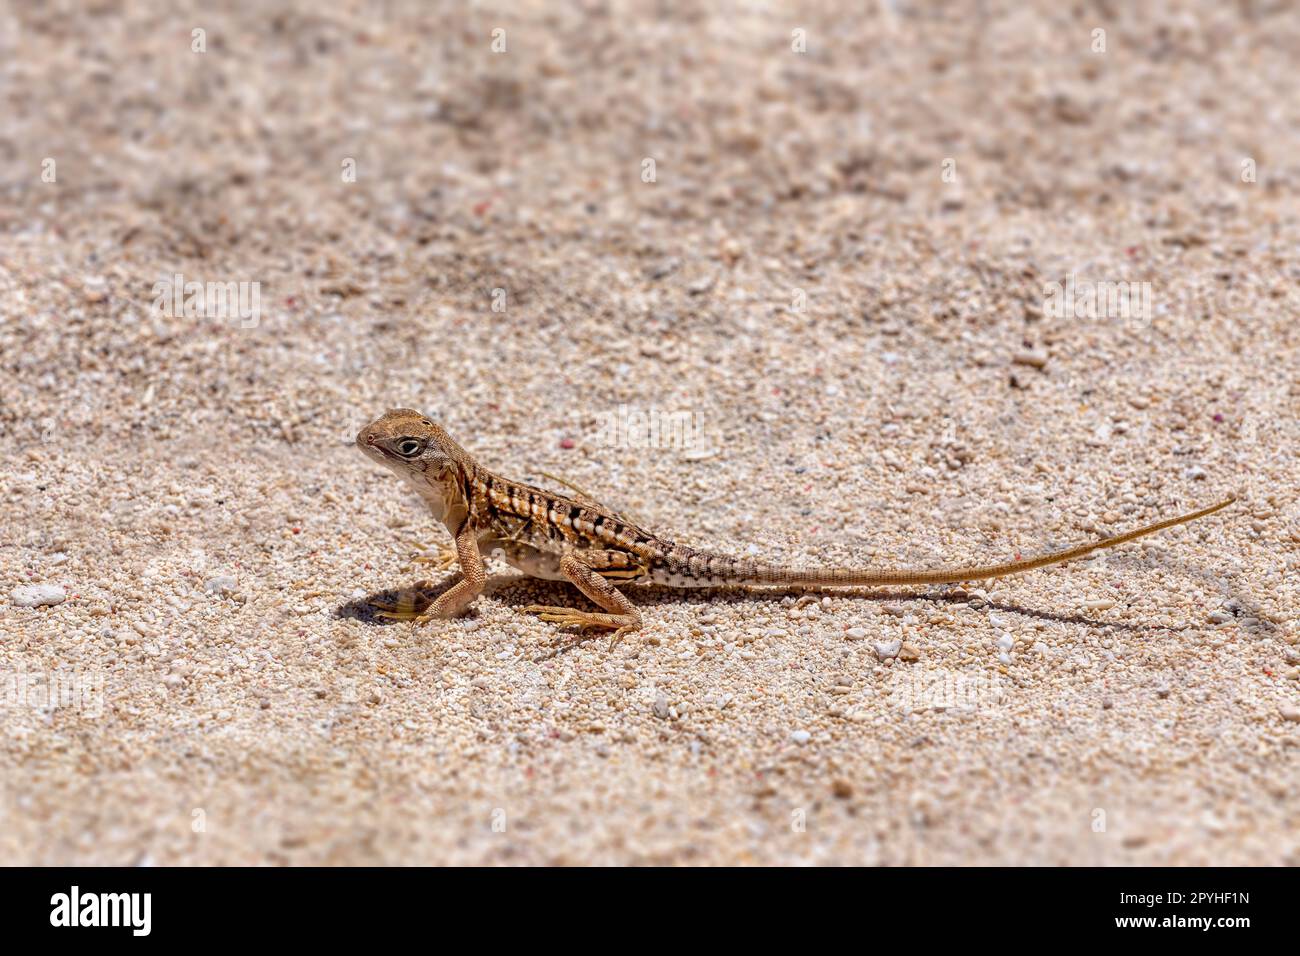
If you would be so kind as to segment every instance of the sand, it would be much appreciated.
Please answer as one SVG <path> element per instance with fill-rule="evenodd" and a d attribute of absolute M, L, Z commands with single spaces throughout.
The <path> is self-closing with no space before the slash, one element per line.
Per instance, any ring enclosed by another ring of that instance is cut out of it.
<path fill-rule="evenodd" d="M 1297 327 L 1300 19 L 1283 5 L 1192 3 L 1098 7 L 1079 20 L 1048 1 L 969 6 L 782 4 L 548 5 L 242 3 L 185 15 L 158 1 L 77 11 L 11 6 L 0 23 L 0 730 L 0 862 L 19 864 L 1300 864 L 1300 675 Z M 682 542 L 808 567 L 996 560 L 1118 531 L 1239 492 L 1234 508 L 1080 564 L 973 586 L 809 595 L 633 589 L 648 626 L 620 648 L 564 637 L 519 609 L 579 597 L 492 562 L 488 589 L 466 618 L 419 627 L 373 619 L 366 602 L 430 576 L 410 558 L 444 539 L 410 493 L 349 445 L 360 426 L 393 406 L 422 408 L 493 469 L 536 483 L 553 473 Z M 185 314 L 167 289 L 184 282 L 236 283 L 234 299 Z M 1135 309 L 1086 303 L 1088 283 L 1133 283 Z"/>

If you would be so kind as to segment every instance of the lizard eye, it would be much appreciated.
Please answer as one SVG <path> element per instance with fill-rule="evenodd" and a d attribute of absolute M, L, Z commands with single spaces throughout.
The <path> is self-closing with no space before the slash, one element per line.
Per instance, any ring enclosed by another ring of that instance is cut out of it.
<path fill-rule="evenodd" d="M 397 445 L 399 453 L 406 457 L 414 457 L 420 450 L 421 444 L 417 439 L 411 438 L 405 438 Z"/>

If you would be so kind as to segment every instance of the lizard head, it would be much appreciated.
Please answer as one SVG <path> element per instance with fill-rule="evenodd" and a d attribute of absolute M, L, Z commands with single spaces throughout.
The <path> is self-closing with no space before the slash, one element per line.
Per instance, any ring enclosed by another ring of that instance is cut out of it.
<path fill-rule="evenodd" d="M 418 487 L 448 481 L 455 473 L 457 464 L 465 459 L 465 454 L 442 428 L 417 411 L 409 409 L 393 409 L 363 428 L 356 437 L 356 444 L 362 452 Z"/>

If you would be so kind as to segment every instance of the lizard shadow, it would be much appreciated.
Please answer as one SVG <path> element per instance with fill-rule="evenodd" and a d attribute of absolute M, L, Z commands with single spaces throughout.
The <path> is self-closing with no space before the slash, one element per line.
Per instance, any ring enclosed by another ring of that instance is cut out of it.
<path fill-rule="evenodd" d="M 968 604 L 972 598 L 957 594 L 900 590 L 839 588 L 774 588 L 749 591 L 724 587 L 681 589 L 651 585 L 638 585 L 621 589 L 637 607 L 668 605 L 724 605 L 751 602 L 760 597 L 767 600 L 779 600 L 787 596 L 820 595 L 852 598 L 879 604 L 913 601 L 938 601 L 955 604 Z M 492 592 L 493 597 L 511 606 L 520 607 L 539 602 L 547 603 L 584 608 L 590 603 L 575 589 L 561 582 L 539 581 L 522 577 L 503 580 Z M 1060 623 L 1070 623 L 1095 628 L 1134 630 L 1149 629 L 1148 625 L 1101 620 L 1080 614 L 1069 614 L 1005 602 L 981 602 L 982 607 Z"/>
<path fill-rule="evenodd" d="M 1107 558 L 1109 564 L 1138 572 L 1148 572 L 1158 569 L 1165 569 L 1189 578 L 1195 578 L 1223 594 L 1225 608 L 1236 617 L 1248 616 L 1255 619 L 1258 631 L 1271 636 L 1277 634 L 1280 629 L 1263 611 L 1261 605 L 1251 596 L 1231 582 L 1242 573 L 1238 570 L 1225 575 L 1216 575 L 1201 567 L 1175 557 L 1166 555 L 1154 558 L 1146 558 L 1133 554 L 1119 553 Z M 1196 624 L 1204 625 L 1204 620 Z"/>
<path fill-rule="evenodd" d="M 344 619 L 353 619 L 372 626 L 392 626 L 402 624 L 405 620 L 385 617 L 380 614 L 378 605 L 386 605 L 419 614 L 459 580 L 459 574 L 452 574 L 444 582 L 423 581 L 407 587 L 385 589 L 351 600 L 336 608 L 334 617 Z M 472 606 L 467 613 L 473 614 Z"/>
<path fill-rule="evenodd" d="M 971 596 L 941 589 L 925 591 L 871 588 L 775 588 L 755 590 L 722 587 L 716 588 L 681 589 L 652 585 L 633 585 L 622 590 L 637 606 L 738 604 L 759 598 L 778 600 L 788 596 L 820 595 L 855 598 L 876 604 L 924 601 L 958 605 L 971 603 Z M 385 589 L 348 602 L 336 609 L 335 617 L 354 619 L 374 626 L 390 626 L 404 622 L 378 615 L 375 602 L 420 613 L 460 578 L 455 572 L 439 582 L 425 581 L 407 587 Z M 509 606 L 518 608 L 537 603 L 584 608 L 591 603 L 568 583 L 507 574 L 489 576 L 485 593 Z M 1205 624 L 1201 621 L 1162 626 L 1104 619 L 1077 612 L 1069 613 L 1004 600 L 981 602 L 972 610 L 992 609 L 1050 622 L 1072 624 L 1090 628 L 1129 631 L 1180 629 Z M 1117 555 L 1110 558 L 1111 563 L 1146 572 L 1160 567 L 1202 580 L 1231 595 L 1226 605 L 1236 614 L 1245 613 L 1258 618 L 1261 628 L 1275 632 L 1276 627 L 1258 612 L 1258 605 L 1235 588 L 1225 587 L 1225 579 L 1177 559 L 1151 560 Z"/>

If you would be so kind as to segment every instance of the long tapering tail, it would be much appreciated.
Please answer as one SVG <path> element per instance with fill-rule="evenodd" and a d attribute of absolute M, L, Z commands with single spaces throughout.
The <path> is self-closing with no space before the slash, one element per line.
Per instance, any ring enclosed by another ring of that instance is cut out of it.
<path fill-rule="evenodd" d="M 1108 549 L 1138 538 L 1209 515 L 1226 507 L 1236 500 L 1234 496 L 1206 508 L 1162 521 L 1116 536 L 1028 559 L 995 564 L 925 570 L 806 570 L 791 570 L 766 567 L 746 562 L 735 562 L 734 575 L 728 574 L 726 583 L 751 585 L 858 586 L 941 584 L 995 578 L 1024 572 L 1078 558 L 1100 550 Z"/>

